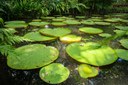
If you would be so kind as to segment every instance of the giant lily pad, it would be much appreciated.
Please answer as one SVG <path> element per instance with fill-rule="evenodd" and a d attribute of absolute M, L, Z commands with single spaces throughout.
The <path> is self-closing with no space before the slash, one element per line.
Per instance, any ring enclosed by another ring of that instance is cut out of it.
<path fill-rule="evenodd" d="M 116 61 L 118 57 L 116 56 L 115 51 L 111 48 L 107 46 L 101 46 L 97 43 L 91 42 L 87 42 L 89 43 L 73 43 L 67 46 L 66 51 L 67 52 L 69 56 L 76 60 L 80 62 L 89 64 L 97 66 L 102 66 L 110 64 Z"/>
<path fill-rule="evenodd" d="M 115 23 L 120 22 L 121 19 L 119 18 L 107 18 L 109 19 L 104 19 L 104 21 Z"/>
<path fill-rule="evenodd" d="M 52 62 L 58 58 L 58 54 L 59 54 L 58 50 L 55 48 L 50 46 L 46 46 L 41 44 L 31 44 L 33 45 L 28 45 L 20 47 L 14 50 L 14 52 L 9 54 L 7 58 L 7 62 L 8 66 L 14 69 L 23 69 L 21 70 L 28 69 L 32 69 L 39 68 L 48 64 Z"/>
<path fill-rule="evenodd" d="M 4 27 L 11 28 L 25 28 L 29 25 L 22 23 L 10 23 L 5 25 L 4 26 Z"/>
<path fill-rule="evenodd" d="M 75 35 L 71 34 L 69 35 L 68 35 L 60 37 L 60 41 L 65 42 L 63 43 L 68 43 L 77 42 L 81 41 L 82 37 Z"/>
<path fill-rule="evenodd" d="M 128 39 L 121 39 L 120 42 L 122 46 L 128 49 Z"/>
<path fill-rule="evenodd" d="M 48 41 L 56 39 L 55 37 L 51 37 L 42 35 L 38 32 L 31 32 L 26 34 L 25 33 L 24 38 L 28 39 L 32 42 L 41 41 Z"/>
<path fill-rule="evenodd" d="M 20 24 L 18 23 L 22 24 L 25 24 L 25 21 L 15 20 L 17 21 L 8 21 L 4 23 L 7 24 Z"/>
<path fill-rule="evenodd" d="M 98 75 L 98 69 L 96 69 L 96 68 L 86 64 L 82 64 L 78 67 L 78 71 L 81 77 L 84 78 L 94 77 Z"/>
<path fill-rule="evenodd" d="M 111 24 L 112 23 L 104 22 L 95 22 L 96 25 L 107 26 Z"/>
<path fill-rule="evenodd" d="M 56 17 L 49 16 L 47 17 L 41 17 L 41 19 L 48 20 L 54 19 Z"/>
<path fill-rule="evenodd" d="M 49 24 L 48 22 L 30 22 L 29 25 L 33 26 L 37 26 L 42 27 Z"/>
<path fill-rule="evenodd" d="M 99 35 L 99 36 L 107 38 L 111 37 L 112 35 L 108 33 L 102 33 L 100 34 Z"/>
<path fill-rule="evenodd" d="M 83 32 L 91 34 L 98 34 L 103 32 L 104 31 L 98 28 L 88 27 L 83 27 L 78 29 L 82 32 Z"/>
<path fill-rule="evenodd" d="M 70 71 L 65 67 L 61 64 L 57 63 L 53 63 L 49 65 L 42 68 L 39 73 L 41 79 L 48 83 L 53 84 L 58 84 L 66 80 L 68 77 L 70 73 Z"/>
<path fill-rule="evenodd" d="M 9 21 L 5 22 L 5 23 L 4 27 L 11 28 L 26 28 L 28 25 L 24 22 L 26 21 Z"/>
<path fill-rule="evenodd" d="M 115 33 L 119 36 L 125 35 L 126 33 L 126 31 L 122 30 L 114 30 Z"/>
<path fill-rule="evenodd" d="M 67 20 L 63 22 L 69 25 L 78 25 L 82 23 L 76 20 Z"/>
<path fill-rule="evenodd" d="M 118 56 L 119 57 L 125 60 L 128 60 L 128 50 L 120 49 L 116 49 L 116 52 Z"/>
<path fill-rule="evenodd" d="M 51 24 L 54 26 L 64 26 L 67 25 L 63 22 L 52 22 Z"/>
<path fill-rule="evenodd" d="M 68 34 L 71 33 L 71 30 L 67 28 L 56 28 L 54 29 L 41 29 L 40 32 L 41 33 L 45 35 L 57 37 L 60 37 Z"/>
<path fill-rule="evenodd" d="M 80 22 L 83 24 L 86 25 L 95 25 L 95 22 L 91 20 L 84 20 Z"/>
<path fill-rule="evenodd" d="M 63 18 L 55 18 L 51 20 L 54 21 L 60 22 L 66 20 Z"/>
<path fill-rule="evenodd" d="M 128 26 L 115 26 L 115 28 L 122 30 L 128 31 Z"/>

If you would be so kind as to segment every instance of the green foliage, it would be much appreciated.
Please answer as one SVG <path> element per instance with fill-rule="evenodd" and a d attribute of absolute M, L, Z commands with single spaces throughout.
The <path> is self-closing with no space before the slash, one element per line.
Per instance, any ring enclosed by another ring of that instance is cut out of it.
<path fill-rule="evenodd" d="M 89 10 L 91 13 L 102 12 L 104 13 L 105 11 L 109 10 L 110 7 L 114 1 L 115 0 L 107 0 L 109 1 L 103 0 L 80 0 L 80 2 L 84 3 L 88 8 L 89 6 Z"/>
<path fill-rule="evenodd" d="M 14 48 L 12 45 L 23 41 L 27 41 L 28 40 L 24 38 L 13 34 L 16 32 L 15 30 L 10 28 L 11 29 L 7 28 L 9 29 L 4 28 L 0 28 L 0 51 L 2 54 L 7 56 L 10 51 L 11 53 Z"/>

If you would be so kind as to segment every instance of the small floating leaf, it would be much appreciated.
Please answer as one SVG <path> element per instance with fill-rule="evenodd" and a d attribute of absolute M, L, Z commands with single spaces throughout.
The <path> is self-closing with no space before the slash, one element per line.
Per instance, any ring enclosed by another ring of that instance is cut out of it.
<path fill-rule="evenodd" d="M 78 71 L 81 77 L 84 78 L 94 77 L 98 75 L 98 69 L 96 69 L 96 68 L 86 64 L 82 64 L 78 67 Z"/>
<path fill-rule="evenodd" d="M 82 32 L 83 32 L 91 34 L 98 34 L 103 32 L 104 31 L 98 28 L 88 27 L 83 27 L 78 29 Z"/>
<path fill-rule="evenodd" d="M 61 64 L 57 63 L 53 63 L 49 65 L 42 68 L 41 69 L 39 73 L 41 79 L 46 82 L 52 84 L 58 84 L 66 80 L 68 77 L 70 73 L 70 71 L 65 67 Z"/>
<path fill-rule="evenodd" d="M 49 64 L 58 58 L 59 53 L 57 49 L 53 47 L 49 46 L 47 46 L 40 44 L 33 44 L 31 45 L 26 45 L 15 49 L 13 53 L 9 53 L 9 54 L 7 58 L 7 65 L 12 68 L 15 69 L 19 69 L 23 70 L 32 69 L 39 68 L 48 64 Z"/>
<path fill-rule="evenodd" d="M 53 29 L 41 29 L 40 32 L 41 33 L 45 35 L 57 37 L 60 37 L 68 34 L 71 33 L 71 30 L 67 28 L 55 28 Z"/>

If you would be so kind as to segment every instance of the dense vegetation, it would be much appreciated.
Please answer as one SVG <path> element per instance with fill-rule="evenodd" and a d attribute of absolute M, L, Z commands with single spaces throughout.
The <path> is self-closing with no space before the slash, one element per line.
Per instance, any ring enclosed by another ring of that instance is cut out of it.
<path fill-rule="evenodd" d="M 76 15 L 81 14 L 81 15 L 96 13 L 104 14 L 110 12 L 112 4 L 116 2 L 122 1 L 120 0 L 107 0 L 109 1 L 101 0 L 1 0 L 0 3 L 0 17 L 1 17 L 5 20 L 19 19 L 36 18 L 40 18 L 41 16 L 54 15 L 70 15 L 68 14 Z M 123 1 L 125 4 L 124 0 Z"/>

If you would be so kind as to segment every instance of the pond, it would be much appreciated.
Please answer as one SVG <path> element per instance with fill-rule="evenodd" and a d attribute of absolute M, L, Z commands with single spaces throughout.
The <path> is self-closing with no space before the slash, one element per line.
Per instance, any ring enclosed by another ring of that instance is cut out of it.
<path fill-rule="evenodd" d="M 30 20 L 26 21 L 26 23 L 21 25 L 10 25 L 7 21 L 5 27 L 10 27 L 15 28 L 18 32 L 15 34 L 22 36 L 30 32 L 36 32 L 43 29 L 43 31 L 39 31 L 44 33 L 45 34 L 49 33 L 44 31 L 44 27 L 46 29 L 62 28 L 62 27 L 66 29 L 67 28 L 71 30 L 71 33 L 68 30 L 68 34 L 72 34 L 74 35 L 81 36 L 82 38 L 80 42 L 86 42 L 84 43 L 91 42 L 96 42 L 98 43 L 107 45 L 114 49 L 126 49 L 124 50 L 128 49 L 121 45 L 120 40 L 123 39 L 128 39 L 127 33 L 128 27 L 128 21 L 126 17 L 122 16 L 107 16 L 107 15 L 103 17 L 96 16 L 90 17 L 89 18 L 84 16 L 69 17 L 42 17 L 42 19 L 38 19 Z M 98 66 L 95 67 L 98 69 L 98 75 L 94 77 L 85 78 L 81 78 L 78 71 L 78 67 L 81 63 L 77 61 L 71 57 L 69 55 L 66 51 L 66 47 L 69 45 L 68 41 L 62 41 L 61 42 L 59 38 L 52 38 L 52 41 L 48 40 L 41 42 L 43 41 L 38 40 L 38 37 L 30 35 L 33 37 L 30 39 L 36 38 L 35 41 L 33 40 L 30 42 L 24 42 L 14 45 L 18 47 L 29 44 L 44 44 L 47 46 L 52 46 L 58 49 L 59 53 L 59 57 L 53 62 L 56 63 L 60 63 L 62 64 L 69 69 L 70 73 L 69 77 L 63 82 L 55 85 L 127 85 L 128 77 L 128 61 L 124 59 L 119 58 L 113 63 L 108 65 Z M 47 83 L 43 81 L 42 81 L 39 75 L 40 68 L 39 68 L 32 70 L 16 70 L 11 68 L 7 66 L 7 61 L 6 57 L 1 56 L 0 59 L 1 64 L 0 65 L 0 84 L 3 85 L 51 85 Z M 51 36 L 58 37 L 58 35 L 62 35 L 66 32 L 64 31 L 60 33 L 52 31 L 47 35 Z M 88 31 L 87 29 L 83 31 L 79 30 L 79 29 L 84 27 L 89 28 L 95 28 Z M 117 32 L 115 34 L 114 30 L 118 30 L 121 31 L 121 34 Z M 99 34 L 98 32 L 99 30 L 94 30 L 96 29 L 98 29 L 102 30 Z M 124 32 L 125 30 L 125 34 L 122 34 L 122 30 Z M 29 26 L 25 25 L 29 23 Z M 121 27 L 117 27 L 115 26 L 123 26 Z M 101 36 L 102 33 L 107 33 L 102 35 Z"/>

